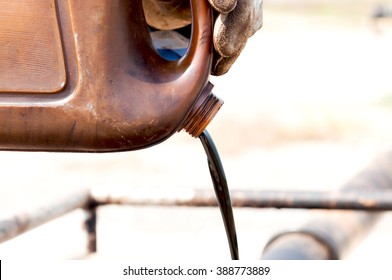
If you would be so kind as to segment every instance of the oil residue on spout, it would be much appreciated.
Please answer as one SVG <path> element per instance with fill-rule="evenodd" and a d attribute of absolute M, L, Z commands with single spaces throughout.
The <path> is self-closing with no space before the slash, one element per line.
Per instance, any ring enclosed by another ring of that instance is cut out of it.
<path fill-rule="evenodd" d="M 207 156 L 209 169 L 213 183 L 214 188 L 218 203 L 222 216 L 225 227 L 230 249 L 231 255 L 232 260 L 239 260 L 239 255 L 238 248 L 237 237 L 231 202 L 226 177 L 224 171 L 218 152 L 214 143 L 210 135 L 206 129 L 200 134 L 199 138 L 201 141 Z"/>

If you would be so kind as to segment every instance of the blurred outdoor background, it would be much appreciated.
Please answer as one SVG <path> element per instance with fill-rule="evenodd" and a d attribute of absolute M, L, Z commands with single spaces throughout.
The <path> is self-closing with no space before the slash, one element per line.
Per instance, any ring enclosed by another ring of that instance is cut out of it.
<path fill-rule="evenodd" d="M 271 0 L 264 3 L 264 27 L 249 40 L 246 48 L 229 73 L 222 77 L 211 77 L 215 93 L 226 102 L 208 129 L 219 149 L 230 189 L 281 190 L 334 190 L 340 187 L 381 153 L 390 149 L 392 141 L 392 19 L 372 20 L 372 13 L 379 3 L 392 7 L 392 0 Z M 182 132 L 176 134 L 164 143 L 145 150 L 114 154 L 72 154 L 1 152 L 0 216 L 20 210 L 44 204 L 78 188 L 104 186 L 112 188 L 124 187 L 138 191 L 158 189 L 173 193 L 178 189 L 212 189 L 204 151 L 199 141 Z M 228 260 L 230 256 L 223 225 L 218 208 L 111 207 L 101 209 L 98 215 L 98 254 L 95 258 L 108 259 L 173 260 Z M 0 258 L 70 258 L 83 255 L 85 247 L 85 235 L 81 228 L 82 212 L 77 211 L 67 216 L 0 245 Z M 238 234 L 240 255 L 242 259 L 253 260 L 260 258 L 265 243 L 276 233 L 298 227 L 312 215 L 314 211 L 301 210 L 241 209 L 235 208 L 234 212 Z M 392 241 L 392 214 L 386 214 L 375 229 L 347 258 L 356 259 L 384 259 L 392 254 L 387 245 Z"/>

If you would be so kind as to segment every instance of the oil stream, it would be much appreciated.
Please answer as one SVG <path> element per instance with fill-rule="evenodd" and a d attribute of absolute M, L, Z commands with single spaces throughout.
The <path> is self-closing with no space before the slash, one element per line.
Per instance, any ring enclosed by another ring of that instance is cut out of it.
<path fill-rule="evenodd" d="M 217 150 L 212 138 L 206 129 L 204 130 L 199 137 L 200 141 L 201 141 L 207 156 L 209 168 L 215 192 L 225 227 L 229 245 L 231 254 L 231 258 L 234 260 L 239 260 L 238 244 L 236 231 L 232 208 L 231 201 L 226 178 L 222 164 Z"/>

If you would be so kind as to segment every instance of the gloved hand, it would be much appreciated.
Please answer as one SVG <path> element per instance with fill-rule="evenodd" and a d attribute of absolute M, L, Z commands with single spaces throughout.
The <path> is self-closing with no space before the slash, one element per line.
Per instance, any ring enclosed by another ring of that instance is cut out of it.
<path fill-rule="evenodd" d="M 258 30 L 262 27 L 263 19 L 263 12 L 262 6 L 263 0 L 208 0 L 210 4 L 218 13 L 215 22 L 213 40 L 215 50 L 213 63 L 212 74 L 217 76 L 225 74 L 236 60 L 245 46 L 248 39 Z M 158 29 L 166 30 L 179 28 L 191 23 L 190 0 L 143 0 L 147 23 Z"/>

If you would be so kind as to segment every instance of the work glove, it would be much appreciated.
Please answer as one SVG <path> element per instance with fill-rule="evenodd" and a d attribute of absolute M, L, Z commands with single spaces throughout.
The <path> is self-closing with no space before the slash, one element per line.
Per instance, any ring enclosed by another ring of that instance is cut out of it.
<path fill-rule="evenodd" d="M 249 37 L 262 27 L 263 21 L 263 11 L 262 6 L 263 0 L 208 0 L 211 6 L 215 9 L 216 13 L 213 36 L 214 54 L 212 70 L 211 74 L 218 76 L 227 73 L 230 68 L 236 60 L 245 46 Z M 176 29 L 187 25 L 191 23 L 190 0 L 143 0 L 146 19 L 148 24 L 157 29 L 166 30 Z"/>

